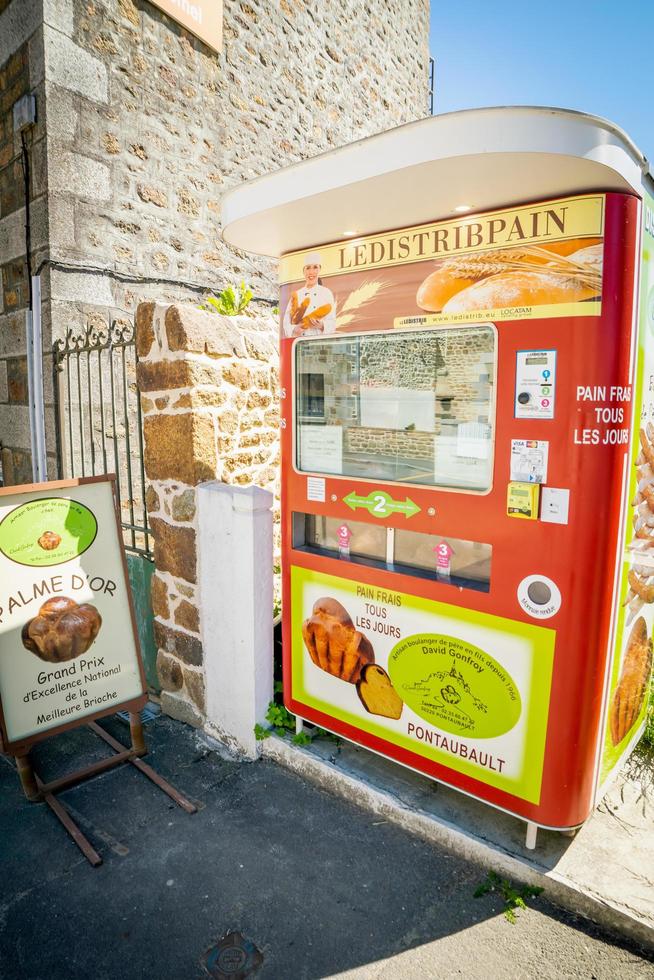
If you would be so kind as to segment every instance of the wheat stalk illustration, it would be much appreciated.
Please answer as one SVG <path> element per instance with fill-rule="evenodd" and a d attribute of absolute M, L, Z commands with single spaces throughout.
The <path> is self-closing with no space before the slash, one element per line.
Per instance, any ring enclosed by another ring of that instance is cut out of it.
<path fill-rule="evenodd" d="M 559 255 L 539 246 L 526 246 L 516 249 L 505 249 L 466 255 L 444 260 L 456 266 L 456 273 L 461 277 L 475 280 L 484 279 L 511 271 L 534 271 L 566 279 L 575 279 L 600 294 L 602 277 L 601 263 L 583 263 L 568 257 Z M 541 262 L 533 262 L 534 258 Z"/>
<path fill-rule="evenodd" d="M 351 292 L 345 299 L 340 307 L 337 311 L 336 326 L 338 328 L 342 327 L 352 322 L 356 317 L 354 311 L 359 309 L 378 295 L 383 289 L 387 288 L 390 284 L 380 280 L 374 280 L 363 284 Z"/>

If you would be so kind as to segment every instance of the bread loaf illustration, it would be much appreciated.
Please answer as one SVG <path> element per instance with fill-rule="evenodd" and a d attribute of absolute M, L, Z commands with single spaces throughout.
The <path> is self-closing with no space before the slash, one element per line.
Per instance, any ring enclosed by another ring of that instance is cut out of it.
<path fill-rule="evenodd" d="M 543 253 L 541 261 L 546 262 L 550 261 L 549 254 L 553 253 L 556 255 L 573 257 L 581 250 L 593 247 L 599 247 L 601 256 L 602 247 L 602 239 L 599 237 L 586 237 L 584 238 L 576 238 L 549 242 L 537 250 Z M 539 261 L 535 256 L 533 261 Z"/>
<path fill-rule="evenodd" d="M 79 604 L 72 599 L 64 596 L 58 596 L 49 599 L 42 605 L 37 616 L 27 622 L 23 628 L 21 637 L 24 647 L 42 660 L 52 663 L 64 662 L 76 658 L 88 650 L 98 635 L 102 622 L 101 616 L 95 606 L 88 604 Z"/>
<path fill-rule="evenodd" d="M 647 422 L 645 427 L 639 430 L 640 451 L 635 459 L 637 483 L 635 495 L 631 502 L 633 509 L 632 520 L 634 535 L 628 547 L 634 556 L 634 563 L 628 574 L 629 587 L 623 605 L 628 607 L 626 626 L 630 624 L 640 612 L 644 605 L 654 603 L 654 569 L 647 559 L 644 563 L 638 562 L 638 556 L 652 554 L 651 550 L 654 545 L 654 427 L 651 422 Z"/>
<path fill-rule="evenodd" d="M 600 295 L 601 289 L 603 247 L 599 238 L 577 238 L 561 242 L 553 242 L 543 246 L 522 246 L 465 254 L 442 260 L 418 288 L 416 302 L 420 308 L 429 312 L 457 313 L 472 310 L 583 301 Z M 543 273 L 544 279 L 531 278 Z"/>
<path fill-rule="evenodd" d="M 362 669 L 366 664 L 374 662 L 374 649 L 364 634 L 357 630 L 345 608 L 334 598 L 325 597 L 317 600 L 313 607 L 312 615 L 303 624 L 302 630 L 304 641 L 312 661 L 317 666 L 328 673 L 350 683 L 356 683 L 359 679 Z"/>
<path fill-rule="evenodd" d="M 610 708 L 610 727 L 611 739 L 614 746 L 619 745 L 634 726 L 640 714 L 647 692 L 652 664 L 652 640 L 648 638 L 646 620 L 641 616 L 634 623 L 629 636 L 623 665 L 618 684 L 612 698 Z"/>
<path fill-rule="evenodd" d="M 456 293 L 443 307 L 443 314 L 480 310 L 579 302 L 590 299 L 597 295 L 597 290 L 574 277 L 566 278 L 543 269 L 542 271 L 512 271 L 488 277 Z"/>
<path fill-rule="evenodd" d="M 366 664 L 361 670 L 360 678 L 356 686 L 358 695 L 365 709 L 370 713 L 394 719 L 400 719 L 404 705 L 402 699 L 398 696 L 386 671 L 380 666 L 376 664 Z"/>
<path fill-rule="evenodd" d="M 601 271 L 603 260 L 603 245 L 599 244 L 589 245 L 569 254 L 570 261 L 581 263 Z"/>

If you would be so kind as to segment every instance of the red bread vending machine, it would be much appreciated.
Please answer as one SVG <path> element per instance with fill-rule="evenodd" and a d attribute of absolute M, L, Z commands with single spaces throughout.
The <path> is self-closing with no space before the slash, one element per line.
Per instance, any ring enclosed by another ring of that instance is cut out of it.
<path fill-rule="evenodd" d="M 225 204 L 227 241 L 280 257 L 284 693 L 290 712 L 528 821 L 532 845 L 536 826 L 565 830 L 580 826 L 643 730 L 651 672 L 654 599 L 654 199 L 643 159 L 625 135 L 603 120 L 563 111 L 506 109 L 473 111 L 421 121 L 274 174 L 232 192 Z"/>

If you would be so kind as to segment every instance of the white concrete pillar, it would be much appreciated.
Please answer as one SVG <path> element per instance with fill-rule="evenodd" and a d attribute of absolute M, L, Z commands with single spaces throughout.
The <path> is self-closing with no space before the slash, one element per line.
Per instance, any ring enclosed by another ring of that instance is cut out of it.
<path fill-rule="evenodd" d="M 217 482 L 198 485 L 198 558 L 200 621 L 205 673 L 207 730 L 239 754 L 254 760 L 260 752 L 254 734 L 254 724 L 264 722 L 267 707 L 273 696 L 273 578 L 272 493 L 259 487 L 240 487 Z"/>

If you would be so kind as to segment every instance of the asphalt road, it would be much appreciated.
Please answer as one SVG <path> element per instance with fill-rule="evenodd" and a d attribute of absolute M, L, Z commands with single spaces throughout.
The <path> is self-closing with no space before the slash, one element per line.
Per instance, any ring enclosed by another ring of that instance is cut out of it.
<path fill-rule="evenodd" d="M 184 814 L 132 767 L 123 767 L 65 792 L 61 797 L 102 855 L 104 865 L 92 870 L 46 807 L 25 802 L 10 763 L 0 756 L 0 977 L 4 980 L 192 980 L 206 976 L 202 958 L 228 931 L 239 931 L 264 955 L 255 977 L 268 980 L 311 980 L 334 977 L 362 980 L 565 978 L 624 980 L 654 978 L 654 962 L 646 953 L 549 904 L 546 894 L 532 900 L 513 926 L 502 915 L 503 904 L 494 893 L 475 899 L 472 894 L 487 872 L 317 788 L 270 762 L 238 765 L 221 758 L 190 729 L 168 719 L 158 719 L 145 726 L 151 750 L 148 761 L 202 807 L 196 815 Z M 49 778 L 105 754 L 97 738 L 84 729 L 45 742 L 35 751 L 41 773 Z M 126 740 L 126 726 L 114 718 L 105 725 Z"/>

